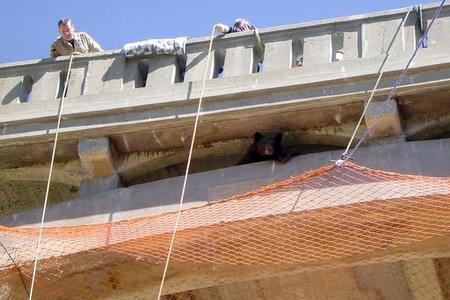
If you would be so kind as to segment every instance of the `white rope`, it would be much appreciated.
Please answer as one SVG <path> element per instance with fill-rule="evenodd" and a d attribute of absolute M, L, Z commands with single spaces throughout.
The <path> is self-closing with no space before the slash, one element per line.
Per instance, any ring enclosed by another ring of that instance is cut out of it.
<path fill-rule="evenodd" d="M 59 130 L 61 121 L 61 117 L 63 109 L 64 100 L 67 89 L 72 66 L 73 54 L 71 54 L 69 60 L 69 64 L 65 83 L 58 111 L 58 117 L 53 148 L 50 166 L 47 184 L 44 203 L 37 244 L 36 251 L 36 255 L 35 259 L 30 290 L 29 296 L 29 300 L 32 300 L 35 279 L 38 261 L 39 256 L 40 252 L 42 235 L 47 205 L 50 185 L 52 175 L 55 156 L 57 143 L 59 134 Z"/>
<path fill-rule="evenodd" d="M 398 34 L 403 27 L 413 7 L 410 7 L 407 12 L 405 16 L 399 26 L 389 46 L 384 59 L 377 73 L 379 74 L 376 82 L 366 103 L 362 114 L 355 128 L 351 138 L 343 154 L 344 158 L 348 153 L 348 151 L 356 135 L 358 129 L 361 124 L 364 117 L 375 92 L 377 89 L 382 77 L 384 73 L 384 67 L 390 55 L 391 51 L 395 46 L 397 42 L 397 38 Z"/>
<path fill-rule="evenodd" d="M 214 36 L 215 28 L 213 27 L 208 51 L 206 64 L 202 86 L 198 104 L 198 106 L 194 126 L 190 147 L 184 179 L 182 190 L 175 223 L 171 240 L 166 260 L 163 274 L 158 294 L 158 300 L 160 299 L 166 276 L 171 255 L 173 249 L 173 245 L 175 240 L 176 232 L 179 222 L 187 184 L 187 180 L 190 168 L 190 166 L 193 150 L 198 124 L 202 102 L 205 86 L 206 81 L 209 69 L 209 65 L 210 57 L 212 46 Z"/>
<path fill-rule="evenodd" d="M 365 139 L 366 139 L 370 131 L 375 125 L 379 119 L 386 106 L 388 102 L 393 96 L 397 88 L 402 81 L 412 61 L 416 55 L 421 45 L 423 45 L 423 41 L 427 38 L 428 33 L 434 22 L 438 16 L 446 0 L 442 0 L 439 6 L 436 10 L 429 24 L 419 40 L 413 52 L 406 65 L 403 69 L 400 75 L 376 114 L 374 118 L 366 129 L 364 133 L 350 153 L 351 154 L 344 153 L 342 158 L 336 161 L 335 160 L 335 165 L 339 167 L 344 166 L 345 161 L 352 157 L 354 153 Z"/>

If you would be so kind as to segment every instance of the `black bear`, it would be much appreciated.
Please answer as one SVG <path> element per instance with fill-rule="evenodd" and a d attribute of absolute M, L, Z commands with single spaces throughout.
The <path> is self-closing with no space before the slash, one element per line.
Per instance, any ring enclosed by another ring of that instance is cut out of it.
<path fill-rule="evenodd" d="M 237 163 L 238 165 L 268 160 L 276 160 L 282 163 L 286 162 L 291 158 L 291 154 L 285 153 L 281 145 L 283 135 L 280 133 L 276 134 L 273 138 L 264 136 L 259 132 L 254 133 L 254 140 L 248 151 L 244 157 Z"/>

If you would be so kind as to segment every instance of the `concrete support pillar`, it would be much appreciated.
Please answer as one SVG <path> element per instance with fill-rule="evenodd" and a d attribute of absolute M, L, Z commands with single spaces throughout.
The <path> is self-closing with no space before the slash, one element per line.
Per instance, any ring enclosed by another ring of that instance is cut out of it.
<path fill-rule="evenodd" d="M 19 102 L 19 96 L 21 91 L 22 81 L 23 76 L 16 76 L 12 77 L 0 78 L 0 95 L 1 105 L 5 105 L 11 103 L 15 103 Z"/>
<path fill-rule="evenodd" d="M 88 67 L 88 75 L 86 79 L 86 83 L 84 93 L 87 95 L 98 94 L 104 91 L 108 92 L 121 91 L 122 89 L 122 78 L 124 71 L 124 57 L 119 57 L 115 58 L 96 60 L 90 60 Z"/>
<path fill-rule="evenodd" d="M 253 63 L 253 47 L 243 46 L 238 47 L 230 48 L 226 49 L 224 63 L 224 70 L 223 77 L 229 77 L 243 75 L 247 75 L 252 73 Z"/>
<path fill-rule="evenodd" d="M 78 147 L 78 151 L 83 169 L 89 174 L 90 179 L 82 182 L 80 186 L 79 197 L 83 197 L 110 190 L 115 189 L 122 186 L 121 177 L 115 172 L 113 151 L 108 138 L 97 138 L 95 139 L 86 139 L 80 140 Z"/>
<path fill-rule="evenodd" d="M 288 40 L 284 41 L 271 42 L 265 43 L 264 60 L 264 70 L 265 72 L 274 70 L 287 69 L 291 68 L 292 62 L 292 40 Z"/>
<path fill-rule="evenodd" d="M 59 83 L 60 72 L 55 70 L 55 71 L 42 72 L 38 72 L 33 75 L 33 84 L 31 92 L 31 97 L 32 101 L 41 100 L 50 100 L 56 98 L 58 89 Z"/>
<path fill-rule="evenodd" d="M 156 86 L 154 87 L 162 86 L 166 86 L 174 83 L 179 81 L 179 72 L 177 60 L 177 57 L 173 55 L 158 55 L 151 58 L 148 67 L 148 74 L 147 78 L 146 87 L 151 86 Z"/>
<path fill-rule="evenodd" d="M 84 169 L 92 178 L 112 175 L 114 172 L 114 164 L 112 152 L 109 142 L 109 138 L 97 138 L 95 139 L 84 139 L 79 141 L 78 148 L 78 153 L 81 159 L 81 163 Z"/>
<path fill-rule="evenodd" d="M 359 39 L 360 31 L 349 31 L 347 32 L 343 32 L 343 60 L 349 60 L 358 58 L 360 50 L 359 49 L 360 45 L 359 44 Z"/>
<path fill-rule="evenodd" d="M 187 55 L 186 70 L 184 80 L 185 82 L 202 80 L 204 75 L 206 63 L 207 61 L 208 45 L 200 49 L 188 51 Z M 207 79 L 211 79 L 213 74 L 214 66 L 214 59 L 211 59 L 210 62 Z M 216 52 L 212 50 L 211 57 L 214 58 Z"/>
<path fill-rule="evenodd" d="M 323 35 L 315 36 L 304 38 L 304 65 L 311 65 L 331 62 L 332 45 L 331 38 L 331 34 L 327 34 Z"/>
<path fill-rule="evenodd" d="M 124 65 L 123 77 L 122 88 L 124 90 L 130 90 L 135 89 L 136 85 L 136 80 L 140 75 L 138 61 L 136 60 L 127 60 Z"/>
<path fill-rule="evenodd" d="M 81 182 L 78 194 L 78 198 L 84 198 L 88 196 L 108 191 L 119 188 L 123 186 L 120 176 L 117 174 L 113 174 L 113 175 L 102 177 L 92 179 Z"/>
<path fill-rule="evenodd" d="M 441 270 L 437 270 L 435 266 L 435 259 L 417 259 L 413 260 L 409 260 L 402 262 L 404 276 L 408 283 L 409 289 L 414 299 L 445 299 L 445 295 L 442 294 L 441 285 L 445 282 L 442 282 L 445 276 L 438 276 L 442 274 Z M 426 288 L 424 288 L 424 283 L 426 283 Z"/>
<path fill-rule="evenodd" d="M 398 107 L 395 99 L 391 99 L 386 105 L 381 115 L 375 124 L 374 127 L 369 130 L 369 135 L 371 139 L 380 138 L 391 136 L 397 136 L 403 134 Z M 378 102 L 371 102 L 367 110 L 365 117 L 365 121 L 368 128 L 372 122 L 376 119 L 379 114 L 384 101 L 380 101 Z"/>
<path fill-rule="evenodd" d="M 66 97 L 74 97 L 78 96 L 83 95 L 84 91 L 84 86 L 85 76 L 87 68 L 87 66 L 82 66 L 84 67 L 80 67 L 72 68 Z"/>

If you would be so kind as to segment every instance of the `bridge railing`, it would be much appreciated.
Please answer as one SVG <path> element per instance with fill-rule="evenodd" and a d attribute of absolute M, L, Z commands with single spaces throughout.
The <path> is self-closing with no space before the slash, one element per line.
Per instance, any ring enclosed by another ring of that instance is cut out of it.
<path fill-rule="evenodd" d="M 264 48 L 258 48 L 254 32 L 245 32 L 216 37 L 213 46 L 211 63 L 208 70 L 208 79 L 220 80 L 222 78 L 249 75 L 253 73 L 262 73 L 295 68 L 302 72 L 302 68 L 295 63 L 302 58 L 304 66 L 321 66 L 321 71 L 328 65 L 342 61 L 346 62 L 353 61 L 364 65 L 365 59 L 384 55 L 388 50 L 393 37 L 408 9 L 399 9 L 390 11 L 300 24 L 261 29 L 260 35 Z M 186 46 L 186 55 L 182 57 L 163 55 L 127 59 L 117 50 L 88 54 L 75 58 L 66 96 L 67 98 L 106 93 L 112 93 L 141 88 L 152 88 L 164 89 L 180 82 L 198 81 L 203 79 L 209 42 L 209 38 L 194 38 L 189 40 Z M 53 100 L 62 96 L 68 64 L 68 57 L 55 58 L 4 64 L 0 65 L 0 114 L 4 105 L 17 105 L 17 109 L 29 102 Z M 400 29 L 398 40 L 392 51 L 392 59 L 399 59 L 412 52 L 421 33 L 419 23 L 429 24 L 437 4 L 423 6 L 423 20 L 413 10 L 404 27 Z M 447 44 L 450 39 L 450 5 L 446 5 L 429 33 L 425 51 L 433 55 L 447 55 L 450 50 Z"/>

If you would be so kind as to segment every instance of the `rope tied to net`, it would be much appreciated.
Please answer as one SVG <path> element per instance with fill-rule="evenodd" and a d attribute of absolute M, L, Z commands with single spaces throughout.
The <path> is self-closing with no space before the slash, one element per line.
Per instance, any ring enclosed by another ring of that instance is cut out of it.
<path fill-rule="evenodd" d="M 50 184 L 51 182 L 56 151 L 56 148 L 58 140 L 64 101 L 68 86 L 71 70 L 72 68 L 73 54 L 70 54 L 68 69 L 65 81 L 64 87 L 59 105 L 57 116 L 57 124 L 55 132 L 55 136 L 53 146 L 48 178 L 42 214 L 39 230 L 38 239 L 36 249 L 36 253 L 35 257 L 30 290 L 29 295 L 29 300 L 31 300 L 33 295 L 34 286 L 39 256 L 41 249 L 41 243 L 46 211 L 48 200 Z"/>
<path fill-rule="evenodd" d="M 439 6 L 436 10 L 431 21 L 417 43 L 415 49 L 412 54 L 397 80 L 375 115 L 375 118 L 370 123 L 357 143 L 350 153 L 348 152 L 353 141 L 356 135 L 356 133 L 366 113 L 375 91 L 378 87 L 378 85 L 384 72 L 383 69 L 391 50 L 395 44 L 397 39 L 396 38 L 400 30 L 404 25 L 413 7 L 410 7 L 396 32 L 378 72 L 379 74 L 378 78 L 363 111 L 358 123 L 346 148 L 340 159 L 333 161 L 337 167 L 343 167 L 348 160 L 352 160 L 354 154 L 361 144 L 368 136 L 369 132 L 375 125 L 381 116 L 387 104 L 392 98 L 398 87 L 402 81 L 412 61 L 423 44 L 423 43 L 426 38 L 431 27 L 438 16 L 446 0 L 442 0 Z"/>
<path fill-rule="evenodd" d="M 202 103 L 205 87 L 206 81 L 208 74 L 210 59 L 213 41 L 214 37 L 215 27 L 213 26 L 208 50 L 206 63 L 204 75 L 199 99 L 197 109 L 193 131 L 190 146 L 187 163 L 180 199 L 176 216 L 176 218 L 172 235 L 165 264 L 157 299 L 161 299 L 162 291 L 167 273 L 169 263 L 172 252 L 175 239 L 176 233 L 180 218 L 186 190 L 188 174 L 189 174 L 190 166 L 192 158 L 193 149 L 195 141 L 198 125 Z"/>

